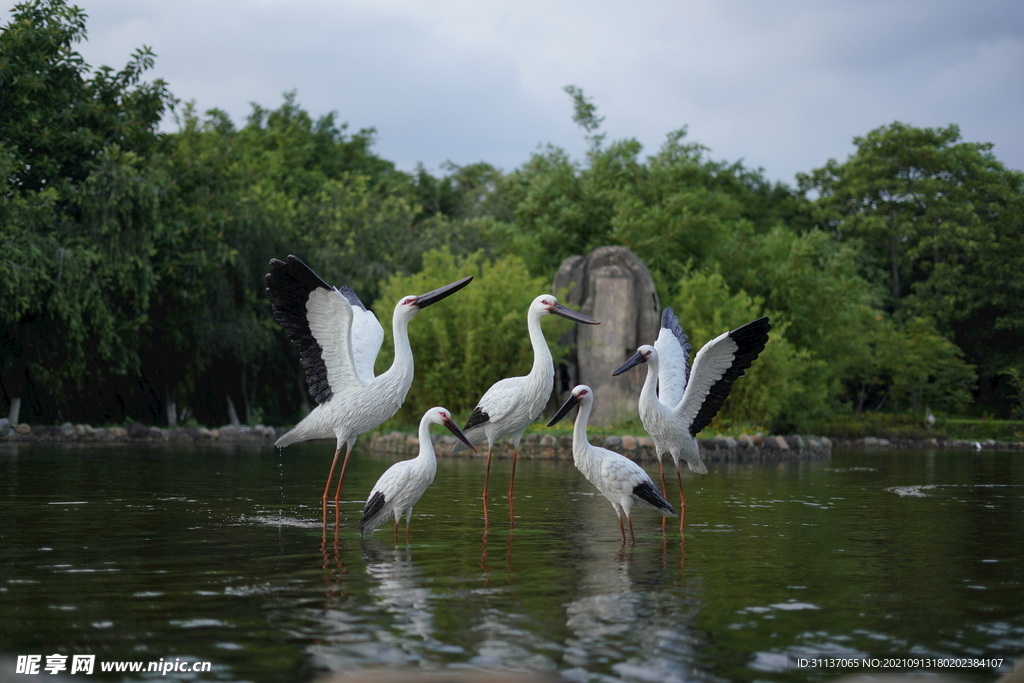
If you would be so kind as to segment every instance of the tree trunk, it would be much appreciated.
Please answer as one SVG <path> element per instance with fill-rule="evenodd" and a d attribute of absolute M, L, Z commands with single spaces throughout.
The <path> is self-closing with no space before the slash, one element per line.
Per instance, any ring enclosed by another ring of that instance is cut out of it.
<path fill-rule="evenodd" d="M 894 301 L 898 302 L 900 298 L 900 280 L 897 256 L 898 236 L 894 235 L 890 245 L 891 257 L 891 267 L 892 289 Z"/>
<path fill-rule="evenodd" d="M 240 426 L 240 421 L 234 404 L 229 394 L 227 394 L 226 397 L 228 416 L 230 424 L 237 426 Z"/>
<path fill-rule="evenodd" d="M 9 381 L 4 383 L 10 402 L 8 418 L 12 427 L 19 424 L 20 411 L 22 394 L 25 382 L 26 370 L 26 365 L 21 357 L 16 355 L 13 364 L 13 369 L 9 376 Z M 21 343 L 15 343 L 11 345 L 13 353 L 20 354 L 21 348 Z"/>
<path fill-rule="evenodd" d="M 176 403 L 173 397 L 169 384 L 165 384 L 165 410 L 167 419 L 168 427 L 173 428 L 177 426 L 177 410 Z"/>
<path fill-rule="evenodd" d="M 12 427 L 19 424 L 19 417 L 21 401 L 20 396 L 11 398 L 9 414 L 8 419 Z"/>
<path fill-rule="evenodd" d="M 308 394 L 302 372 L 296 366 L 289 364 L 289 368 L 291 369 L 299 390 L 300 400 L 300 407 L 303 418 L 311 412 L 311 409 L 308 398 Z"/>
<path fill-rule="evenodd" d="M 241 368 L 241 393 L 243 402 L 243 406 L 246 417 L 246 424 L 252 424 L 252 412 L 251 403 L 248 395 L 247 378 L 246 368 L 243 364 Z"/>

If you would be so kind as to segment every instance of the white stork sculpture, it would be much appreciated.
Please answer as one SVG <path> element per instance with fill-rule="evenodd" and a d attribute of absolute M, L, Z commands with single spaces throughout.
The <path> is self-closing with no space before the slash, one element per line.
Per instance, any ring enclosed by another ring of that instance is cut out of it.
<path fill-rule="evenodd" d="M 318 405 L 291 430 L 278 439 L 275 445 L 281 448 L 300 441 L 335 436 L 337 445 L 323 496 L 324 521 L 329 488 L 341 449 L 345 445 L 346 452 L 334 499 L 337 508 L 350 454 L 358 436 L 392 417 L 403 403 L 413 380 L 414 362 L 408 335 L 408 322 L 422 309 L 445 298 L 467 285 L 472 276 L 419 296 L 406 296 L 396 304 L 392 320 L 395 354 L 391 367 L 381 375 L 374 376 L 373 365 L 383 341 L 383 330 L 373 313 L 368 311 L 350 287 L 336 288 L 328 284 L 297 257 L 289 255 L 286 261 L 271 259 L 266 277 L 266 295 L 272 304 L 274 316 L 298 351 L 310 391 Z"/>
<path fill-rule="evenodd" d="M 487 442 L 488 447 L 483 494 L 486 524 L 489 471 L 493 446 L 500 437 L 511 437 L 513 441 L 513 461 L 508 495 L 511 512 L 513 505 L 515 471 L 519 445 L 525 428 L 540 416 L 551 395 L 554 377 L 553 359 L 541 329 L 540 320 L 543 316 L 554 314 L 579 323 L 597 325 L 598 321 L 564 306 L 551 294 L 535 297 L 529 308 L 527 318 L 529 335 L 534 355 L 533 367 L 528 375 L 502 379 L 491 386 L 480 400 L 463 428 L 469 440 L 474 446 Z M 453 453 L 460 453 L 465 448 L 457 442 L 453 448 Z"/>
<path fill-rule="evenodd" d="M 669 451 L 675 465 L 680 495 L 680 527 L 682 531 L 685 512 L 685 498 L 681 481 L 680 462 L 681 457 L 693 472 L 705 474 L 707 469 L 701 458 L 696 436 L 714 417 L 728 396 L 734 381 L 744 374 L 765 346 L 771 326 L 766 316 L 717 337 L 706 344 L 696 356 L 691 373 L 688 363 L 691 347 L 671 307 L 663 311 L 661 330 L 654 346 L 642 345 L 632 357 L 611 374 L 618 375 L 642 363 L 648 363 L 648 372 L 639 398 L 639 411 L 643 425 L 655 442 L 663 493 L 666 494 L 662 455 Z"/>
<path fill-rule="evenodd" d="M 394 536 L 397 541 L 399 522 L 404 513 L 406 519 L 406 538 L 409 534 L 409 526 L 413 508 L 436 476 L 436 457 L 430 434 L 431 425 L 442 424 L 467 446 L 472 447 L 465 435 L 452 420 L 450 411 L 441 407 L 435 407 L 424 413 L 419 426 L 419 452 L 415 458 L 396 463 L 386 470 L 374 486 L 367 500 L 358 527 L 361 535 L 372 532 L 389 518 L 394 517 Z"/>
<path fill-rule="evenodd" d="M 587 437 L 587 426 L 594 399 L 592 390 L 587 385 L 578 385 L 572 391 L 570 396 L 549 422 L 549 427 L 557 423 L 578 404 L 579 410 L 574 425 L 572 451 L 575 465 L 584 475 L 610 502 L 618 516 L 623 545 L 626 541 L 622 518 L 624 514 L 629 524 L 632 545 L 636 544 L 631 518 L 631 507 L 636 504 L 652 508 L 664 515 L 676 516 L 673 507 L 657 489 L 649 476 L 637 463 L 622 455 L 606 449 L 592 446 Z"/>

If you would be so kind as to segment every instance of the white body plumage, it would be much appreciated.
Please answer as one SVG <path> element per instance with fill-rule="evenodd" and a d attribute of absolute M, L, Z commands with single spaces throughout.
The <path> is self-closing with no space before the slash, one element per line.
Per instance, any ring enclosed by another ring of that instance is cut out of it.
<path fill-rule="evenodd" d="M 384 338 L 383 330 L 376 318 L 349 287 L 336 288 L 326 283 L 298 258 L 290 254 L 285 262 L 272 258 L 266 279 L 266 296 L 272 303 L 274 316 L 298 351 L 310 391 L 318 405 L 291 430 L 278 439 L 275 445 L 282 448 L 296 442 L 335 436 L 336 449 L 323 498 L 325 524 L 328 487 L 342 446 L 348 446 L 335 496 L 338 502 L 350 454 L 357 437 L 393 416 L 402 404 L 413 382 L 414 363 L 408 335 L 408 322 L 423 308 L 443 299 L 467 285 L 472 276 L 419 296 L 405 296 L 395 307 L 392 320 L 395 356 L 391 367 L 380 376 L 374 376 L 373 365 Z"/>
<path fill-rule="evenodd" d="M 703 346 L 696 356 L 691 371 L 687 364 L 691 347 L 671 308 L 666 308 L 662 317 L 662 328 L 654 346 L 641 345 L 635 355 L 612 374 L 617 375 L 641 363 L 648 364 L 648 372 L 639 398 L 639 412 L 645 428 L 655 442 L 657 456 L 660 461 L 664 452 L 670 453 L 677 469 L 682 459 L 692 471 L 703 474 L 708 471 L 700 455 L 696 436 L 714 417 L 727 397 L 733 383 L 750 365 L 766 344 L 770 325 L 767 318 L 762 318 L 720 335 Z"/>
<path fill-rule="evenodd" d="M 529 374 L 500 380 L 491 386 L 483 395 L 463 429 L 472 444 L 480 445 L 486 442 L 489 448 L 501 437 L 511 437 L 517 451 L 525 428 L 540 416 L 551 395 L 554 378 L 553 360 L 541 327 L 541 318 L 552 313 L 577 322 L 599 324 L 595 320 L 562 306 L 553 295 L 540 295 L 534 299 L 528 310 L 527 319 L 529 337 L 534 356 L 534 362 Z M 456 442 L 452 452 L 457 453 L 466 447 Z"/>
<path fill-rule="evenodd" d="M 638 464 L 622 455 L 590 444 L 587 435 L 588 420 L 593 404 L 593 393 L 589 386 L 579 385 L 572 390 L 570 397 L 551 420 L 549 426 L 554 425 L 578 403 L 579 409 L 574 425 L 572 451 L 575 465 L 580 471 L 609 501 L 618 516 L 624 543 L 625 535 L 622 523 L 623 515 L 629 520 L 630 532 L 632 537 L 631 510 L 635 503 L 656 510 L 662 515 L 677 516 L 672 505 L 659 493 L 650 477 Z"/>
<path fill-rule="evenodd" d="M 394 309 L 392 324 L 395 353 L 391 367 L 379 376 L 373 376 L 373 363 L 384 337 L 380 335 L 372 354 L 365 353 L 368 344 L 356 345 L 351 341 L 355 334 L 352 323 L 353 307 L 338 292 L 319 289 L 310 293 L 307 306 L 310 329 L 323 350 L 323 357 L 333 395 L 315 408 L 291 430 L 279 438 L 275 445 L 284 447 L 294 443 L 312 439 L 336 437 L 338 451 L 345 445 L 354 446 L 357 437 L 391 418 L 402 405 L 414 379 L 414 362 L 408 335 L 408 323 L 420 309 L 414 305 L 416 297 L 407 297 L 399 302 Z M 355 349 L 363 350 L 368 363 L 358 372 L 352 355 Z M 363 310 L 362 327 L 380 327 L 372 313 Z M 364 340 L 375 340 L 376 336 L 364 335 Z"/>
<path fill-rule="evenodd" d="M 361 534 L 371 532 L 390 518 L 394 519 L 396 535 L 399 522 L 404 513 L 406 519 L 406 530 L 407 534 L 413 508 L 433 481 L 437 471 L 436 458 L 430 435 L 430 426 L 436 424 L 446 425 L 458 438 L 465 440 L 465 436 L 452 421 L 450 412 L 440 406 L 427 411 L 421 419 L 419 427 L 419 452 L 415 458 L 397 463 L 388 468 L 374 486 L 368 498 L 358 527 Z"/>

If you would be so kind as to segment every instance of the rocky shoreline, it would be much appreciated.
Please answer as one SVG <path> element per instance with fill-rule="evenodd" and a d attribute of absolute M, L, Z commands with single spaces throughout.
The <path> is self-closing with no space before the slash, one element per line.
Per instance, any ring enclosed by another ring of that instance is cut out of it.
<path fill-rule="evenodd" d="M 826 437 L 792 435 L 783 437 L 757 434 L 737 437 L 719 437 L 698 441 L 705 462 L 772 462 L 803 459 L 808 460 L 830 458 L 833 443 Z M 524 437 L 518 456 L 533 459 L 572 459 L 571 447 L 572 437 L 568 435 L 531 434 Z M 648 437 L 625 436 L 591 437 L 591 443 L 619 453 L 637 461 L 654 461 L 656 456 L 653 440 Z M 418 437 L 395 431 L 385 435 L 372 434 L 365 445 L 370 451 L 408 457 L 416 456 L 419 446 Z M 449 457 L 456 438 L 448 435 L 432 435 L 438 457 Z M 511 459 L 513 451 L 511 442 L 503 440 L 495 446 L 493 457 Z M 466 452 L 454 457 L 484 457 L 485 450 L 478 453 Z"/>
<path fill-rule="evenodd" d="M 163 442 L 265 440 L 273 441 L 287 430 L 260 425 L 250 426 L 227 425 L 217 428 L 190 427 L 164 429 L 135 422 L 126 427 L 93 427 L 85 424 L 39 425 L 18 424 L 12 427 L 6 418 L 0 418 L 0 441 L 113 442 Z"/>
<path fill-rule="evenodd" d="M 708 462 L 771 462 L 784 460 L 824 458 L 829 456 L 833 448 L 872 449 L 929 449 L 1019 451 L 1024 450 L 1024 442 L 891 439 L 868 437 L 849 439 L 801 435 L 778 436 L 757 434 L 734 437 L 719 437 L 699 440 L 702 456 Z M 41 425 L 18 424 L 12 427 L 6 418 L 0 418 L 0 441 L 27 442 L 219 442 L 256 441 L 272 443 L 288 429 L 264 426 L 226 425 L 218 428 L 188 427 L 168 429 L 148 426 L 137 422 L 125 427 L 98 428 L 83 424 Z M 541 459 L 571 459 L 571 435 L 531 434 L 524 438 L 520 451 L 522 457 Z M 413 435 L 395 431 L 388 434 L 370 434 L 360 439 L 360 445 L 373 452 L 412 457 L 418 452 L 418 439 Z M 645 436 L 624 435 L 591 438 L 591 442 L 640 461 L 656 459 L 653 441 Z M 452 436 L 436 434 L 432 436 L 439 457 L 451 457 Z M 494 457 L 512 458 L 512 444 L 504 439 L 495 448 Z M 482 457 L 469 453 L 467 457 Z"/>

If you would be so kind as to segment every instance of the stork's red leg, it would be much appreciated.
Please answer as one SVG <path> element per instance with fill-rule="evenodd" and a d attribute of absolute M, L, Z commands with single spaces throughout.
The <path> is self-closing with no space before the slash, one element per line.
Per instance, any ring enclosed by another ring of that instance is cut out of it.
<path fill-rule="evenodd" d="M 662 458 L 658 457 L 660 480 L 661 481 L 662 495 L 667 499 L 667 488 L 664 471 Z M 667 521 L 667 516 L 663 516 L 662 524 L 661 528 L 664 533 Z"/>
<path fill-rule="evenodd" d="M 334 499 L 337 510 L 339 502 L 348 463 L 352 448 L 351 444 L 348 444 L 346 451 L 346 455 L 344 459 L 343 464 Z"/>
<path fill-rule="evenodd" d="M 340 448 L 335 450 L 335 453 L 329 473 L 322 499 L 323 517 L 323 524 L 326 528 L 327 516 L 327 510 L 326 505 L 328 498 L 329 489 L 330 485 L 340 452 Z"/>
<path fill-rule="evenodd" d="M 686 508 L 685 496 L 681 480 L 681 474 L 678 465 L 676 469 L 677 473 L 677 478 L 680 496 L 680 509 L 679 513 L 680 521 L 680 532 L 683 533 L 684 528 L 685 506 Z"/>
<path fill-rule="evenodd" d="M 636 541 L 630 515 L 627 515 L 627 519 L 629 526 L 631 539 L 632 541 L 632 546 L 636 546 Z M 623 539 L 623 543 L 624 541 L 626 539 Z"/>
<path fill-rule="evenodd" d="M 514 516 L 514 487 L 518 447 L 515 445 L 513 452 L 513 459 L 512 468 L 509 491 L 508 494 L 510 513 L 510 526 L 514 527 L 515 523 Z"/>
<path fill-rule="evenodd" d="M 618 521 L 619 521 L 621 537 L 622 537 L 622 544 L 625 545 L 626 541 L 625 533 L 624 528 L 623 522 L 621 518 L 621 516 L 619 516 Z"/>
<path fill-rule="evenodd" d="M 489 524 L 488 499 L 488 489 L 490 465 L 491 465 L 492 449 L 491 445 L 489 443 L 485 471 L 485 478 L 483 491 L 482 495 L 484 515 L 485 527 Z"/>

